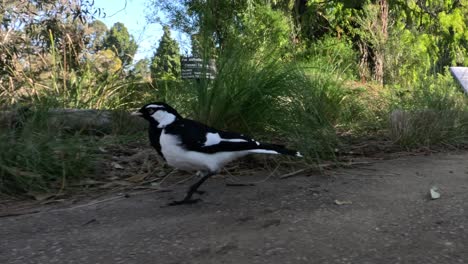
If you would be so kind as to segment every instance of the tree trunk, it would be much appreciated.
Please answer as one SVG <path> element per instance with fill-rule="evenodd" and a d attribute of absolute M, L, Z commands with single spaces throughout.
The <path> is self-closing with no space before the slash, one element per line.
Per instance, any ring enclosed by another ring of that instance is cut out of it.
<path fill-rule="evenodd" d="M 359 75 L 362 83 L 365 83 L 370 76 L 369 71 L 369 48 L 366 42 L 362 40 L 358 40 L 358 46 L 360 54 L 359 67 Z"/>
<path fill-rule="evenodd" d="M 384 83 L 384 53 L 385 49 L 384 49 L 388 36 L 388 15 L 389 13 L 388 0 L 378 0 L 379 10 L 380 10 L 379 15 L 379 20 L 380 25 L 377 26 L 376 30 L 381 31 L 377 33 L 379 37 L 377 46 L 373 48 L 374 56 L 374 80 L 383 85 Z"/>
<path fill-rule="evenodd" d="M 383 52 L 379 51 L 378 52 L 376 51 L 373 59 L 374 61 L 374 80 L 380 84 L 383 85 L 384 83 L 384 56 Z"/>
<path fill-rule="evenodd" d="M 292 11 L 292 16 L 294 20 L 296 31 L 293 41 L 295 44 L 299 43 L 301 39 L 302 29 L 302 18 L 303 14 L 307 11 L 307 0 L 294 0 L 294 5 Z"/>

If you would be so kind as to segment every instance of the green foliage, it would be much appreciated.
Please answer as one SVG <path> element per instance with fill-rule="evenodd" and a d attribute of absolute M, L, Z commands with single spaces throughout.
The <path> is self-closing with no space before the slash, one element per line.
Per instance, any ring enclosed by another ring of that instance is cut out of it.
<path fill-rule="evenodd" d="M 46 110 L 40 110 L 37 112 L 30 113 L 28 118 L 24 118 L 17 123 L 15 127 L 4 127 L 0 132 L 0 192 L 11 193 L 25 193 L 31 191 L 36 191 L 43 192 L 52 188 L 57 190 L 63 188 L 71 181 L 78 179 L 91 172 L 91 165 L 92 158 L 90 145 L 81 138 L 77 136 L 63 135 L 58 134 L 55 128 L 48 127 Z"/>
<path fill-rule="evenodd" d="M 468 56 L 466 27 L 468 15 L 468 2 L 455 0 L 439 1 L 404 1 L 400 0 L 390 1 L 345 1 L 341 0 L 323 1 L 313 1 L 307 1 L 307 6 L 301 6 L 296 20 L 302 37 L 310 44 L 329 34 L 338 36 L 352 38 L 356 49 L 360 54 L 359 68 L 362 76 L 370 77 L 374 73 L 373 79 L 377 80 L 376 71 L 384 56 L 383 65 L 384 80 L 386 84 L 418 82 L 417 76 L 444 72 L 445 66 L 466 65 Z M 384 12 L 388 6 L 388 15 Z M 422 67 L 417 67 L 418 63 Z"/>
<path fill-rule="evenodd" d="M 130 75 L 138 79 L 146 80 L 147 81 L 149 80 L 151 76 L 150 67 L 150 60 L 145 58 L 140 60 L 136 63 L 135 64 L 133 69 L 131 70 Z"/>
<path fill-rule="evenodd" d="M 275 44 L 281 47 L 286 45 L 285 40 L 291 40 L 292 20 L 288 14 L 291 6 L 289 1 L 272 1 L 254 0 L 232 1 L 223 1 L 211 0 L 205 1 L 195 0 L 185 1 L 159 0 L 157 1 L 150 1 L 150 6 L 153 7 L 153 15 L 150 16 L 150 21 L 155 22 L 161 22 L 190 35 L 197 35 L 199 43 L 205 41 L 208 43 L 201 43 L 204 49 L 209 49 L 213 47 L 222 48 L 230 45 L 231 40 L 235 40 L 239 37 L 244 38 L 252 37 L 257 39 L 261 42 L 277 40 Z M 209 38 L 208 42 L 205 37 Z"/>
<path fill-rule="evenodd" d="M 156 22 L 164 24 L 167 21 L 175 28 L 190 35 L 197 33 L 205 34 L 211 36 L 216 46 L 222 46 L 226 40 L 232 38 L 235 28 L 239 28 L 240 17 L 255 1 L 225 1 L 209 0 L 205 1 L 197 0 L 180 1 L 164 0 L 151 0 L 149 5 L 153 7 L 153 15 L 149 17 L 151 22 Z"/>
<path fill-rule="evenodd" d="M 95 52 L 99 51 L 100 49 L 104 44 L 105 38 L 108 31 L 108 30 L 107 26 L 101 21 L 99 20 L 95 20 L 89 24 L 85 31 L 86 33 L 86 44 L 88 50 L 94 53 Z"/>
<path fill-rule="evenodd" d="M 173 80 L 179 78 L 181 69 L 180 60 L 180 53 L 178 44 L 171 36 L 169 27 L 165 26 L 164 29 L 164 33 L 160 41 L 157 49 L 151 62 L 151 75 L 154 80 Z"/>
<path fill-rule="evenodd" d="M 241 22 L 242 20 L 243 27 L 235 37 L 237 42 L 245 48 L 248 49 L 255 49 L 259 53 L 267 53 L 273 51 L 284 53 L 292 51 L 291 44 L 292 21 L 280 11 L 274 10 L 269 5 L 256 5 L 251 8 L 249 12 L 243 14 Z"/>
<path fill-rule="evenodd" d="M 128 103 L 134 91 L 131 89 L 138 84 L 131 79 L 124 81 L 121 80 L 118 74 L 114 74 L 106 72 L 101 75 L 96 75 L 92 68 L 93 67 L 89 67 L 78 76 L 72 73 L 70 73 L 65 76 L 58 76 L 55 80 L 66 84 L 56 86 L 56 89 L 51 91 L 41 91 L 37 100 L 44 103 L 52 105 L 56 107 L 86 109 L 119 109 L 125 107 Z"/>
<path fill-rule="evenodd" d="M 306 158 L 309 162 L 315 161 L 319 158 L 329 158 L 333 157 L 334 149 L 338 141 L 337 135 L 334 127 L 340 120 L 340 115 L 344 111 L 342 102 L 345 96 L 343 85 L 334 72 L 326 72 L 321 70 L 329 68 L 325 65 L 318 65 L 317 63 L 315 70 L 306 72 L 301 85 L 292 90 L 287 102 L 279 111 L 285 111 L 286 115 L 281 118 L 281 128 L 283 136 L 294 143 L 301 152 L 305 154 Z"/>
<path fill-rule="evenodd" d="M 283 65 L 276 57 L 266 53 L 261 57 L 252 55 L 256 51 L 246 51 L 239 46 L 228 49 L 218 57 L 218 70 L 216 80 L 202 80 L 198 82 L 192 82 L 191 90 L 195 91 L 193 107 L 194 118 L 206 123 L 220 128 L 240 130 L 242 132 L 261 131 L 268 126 L 268 122 L 273 120 L 274 107 L 279 96 L 288 94 L 289 86 L 293 84 L 294 74 L 293 68 L 287 64 Z"/>
<path fill-rule="evenodd" d="M 315 70 L 320 69 L 325 65 L 329 68 L 325 69 L 336 74 L 343 80 L 352 80 L 357 79 L 358 74 L 357 71 L 357 62 L 358 54 L 353 48 L 352 42 L 346 38 L 339 39 L 332 36 L 325 36 L 324 38 L 310 44 L 310 46 L 296 55 L 296 59 L 305 63 L 309 69 Z"/>
<path fill-rule="evenodd" d="M 109 49 L 115 52 L 122 62 L 122 64 L 124 67 L 132 63 L 133 57 L 138 49 L 138 45 L 130 34 L 129 34 L 127 29 L 123 23 L 117 22 L 110 28 L 104 40 L 102 45 L 102 49 Z"/>
<path fill-rule="evenodd" d="M 386 64 L 385 71 L 385 78 L 388 84 L 397 84 L 401 87 L 406 87 L 411 86 L 419 82 L 422 75 L 431 71 L 432 64 L 431 55 L 436 47 L 434 47 L 434 43 L 429 35 L 411 31 L 407 29 L 393 28 L 390 33 L 388 41 L 385 47 L 385 60 Z"/>
<path fill-rule="evenodd" d="M 122 69 L 125 64 L 131 62 L 132 57 L 136 50 L 136 44 L 129 35 L 123 24 L 118 24 L 108 33 L 104 24 L 97 20 L 89 24 L 86 19 L 91 17 L 87 5 L 91 3 L 87 1 L 79 2 L 71 1 L 66 5 L 55 0 L 32 2 L 11 1 L 6 5 L 0 6 L 0 14 L 7 14 L 0 25 L 0 46 L 1 50 L 0 63 L 0 104 L 12 105 L 20 102 L 35 103 L 46 101 L 58 107 L 101 108 L 118 108 L 127 103 L 124 99 L 131 96 L 132 91 L 126 90 L 134 79 L 124 78 L 128 73 Z M 122 55 L 128 61 L 124 62 L 114 54 L 117 47 L 126 49 Z M 105 42 L 112 46 L 112 50 L 103 49 Z"/>
<path fill-rule="evenodd" d="M 62 46 L 67 45 L 69 49 L 73 49 L 74 53 L 68 53 L 68 60 L 70 67 L 76 67 L 79 60 L 79 54 L 83 50 L 84 46 L 83 38 L 84 32 L 80 19 L 85 20 L 88 16 L 88 8 L 85 6 L 88 1 L 80 2 L 73 0 L 66 2 L 56 0 L 34 1 L 22 1 L 15 0 L 11 1 L 3 1 L 0 5 L 0 54 L 0 86 L 6 79 L 15 75 L 15 71 L 20 71 L 27 67 L 34 67 L 35 59 L 31 60 L 30 55 L 36 55 L 47 51 L 52 46 Z M 56 36 L 53 40 L 49 37 L 51 32 Z M 73 17 L 79 20 L 72 20 Z"/>
<path fill-rule="evenodd" d="M 95 55 L 91 55 L 88 59 L 88 64 L 92 66 L 97 72 L 102 74 L 105 73 L 110 74 L 114 74 L 121 70 L 122 66 L 122 62 L 119 58 L 112 50 L 108 49 L 106 50 L 99 50 Z"/>
<path fill-rule="evenodd" d="M 465 31 L 468 20 L 468 1 L 446 0 L 448 1 L 407 1 L 407 3 L 400 3 L 394 17 L 396 28 L 402 28 L 406 29 L 419 38 L 424 37 L 423 42 L 419 41 L 427 51 L 427 55 L 430 61 L 430 68 L 426 71 L 422 70 L 418 72 L 414 71 L 414 75 L 439 73 L 443 73 L 445 66 L 462 65 L 467 64 L 467 46 L 468 40 Z M 415 46 L 416 52 L 422 52 L 419 46 Z M 405 47 L 406 43 L 400 43 L 400 48 Z M 426 58 L 421 62 L 426 64 Z"/>
<path fill-rule="evenodd" d="M 95 54 L 90 54 L 84 61 L 79 64 L 79 69 L 69 68 L 69 64 L 65 64 L 68 52 L 73 52 L 52 47 L 49 54 L 44 54 L 43 60 L 41 66 L 42 71 L 37 72 L 33 71 L 15 72 L 15 78 L 18 80 L 28 80 L 24 82 L 12 83 L 12 85 L 21 85 L 19 90 L 15 86 L 7 87 L 1 87 L 0 94 L 4 95 L 0 100 L 1 104 L 12 105 L 24 101 L 30 103 L 41 105 L 46 105 L 55 107 L 70 108 L 114 109 L 121 108 L 129 103 L 130 98 L 134 92 L 133 87 L 139 84 L 141 80 L 137 80 L 130 78 L 122 80 L 121 75 L 121 63 L 119 58 L 110 50 L 100 51 Z"/>

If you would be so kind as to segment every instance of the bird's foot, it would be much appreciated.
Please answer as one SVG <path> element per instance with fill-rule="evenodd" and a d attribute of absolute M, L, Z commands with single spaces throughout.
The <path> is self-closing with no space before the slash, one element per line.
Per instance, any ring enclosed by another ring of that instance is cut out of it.
<path fill-rule="evenodd" d="M 173 201 L 168 204 L 168 206 L 175 206 L 185 204 L 193 204 L 198 202 L 202 200 L 200 199 L 183 199 L 185 200 Z"/>

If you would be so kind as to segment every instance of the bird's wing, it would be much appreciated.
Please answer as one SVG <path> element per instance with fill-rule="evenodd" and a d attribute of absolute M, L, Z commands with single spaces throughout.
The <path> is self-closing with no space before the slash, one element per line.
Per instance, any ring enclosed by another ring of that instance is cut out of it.
<path fill-rule="evenodd" d="M 296 156 L 301 155 L 296 151 L 290 150 L 281 145 L 269 144 L 261 143 L 249 137 L 242 134 L 214 129 L 198 122 L 187 119 L 183 119 L 165 128 L 166 133 L 177 135 L 180 138 L 182 147 L 188 150 L 206 153 L 210 153 L 239 151 L 243 151 L 247 150 L 253 153 L 278 154 L 283 154 Z"/>
<path fill-rule="evenodd" d="M 165 128 L 166 133 L 173 134 L 179 136 L 183 147 L 188 150 L 209 153 L 213 153 L 227 151 L 238 151 L 255 149 L 259 147 L 260 143 L 244 135 L 237 133 L 218 130 L 192 120 L 184 119 Z"/>

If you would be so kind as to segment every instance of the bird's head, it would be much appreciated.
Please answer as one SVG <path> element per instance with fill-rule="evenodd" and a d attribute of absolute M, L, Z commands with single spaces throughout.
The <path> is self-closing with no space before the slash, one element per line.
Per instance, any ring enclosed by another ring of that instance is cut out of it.
<path fill-rule="evenodd" d="M 145 105 L 138 110 L 132 113 L 132 115 L 141 117 L 147 120 L 152 124 L 156 125 L 159 128 L 163 128 L 168 125 L 172 123 L 176 120 L 182 118 L 176 110 L 167 104 L 160 102 L 154 103 L 149 103 Z"/>

